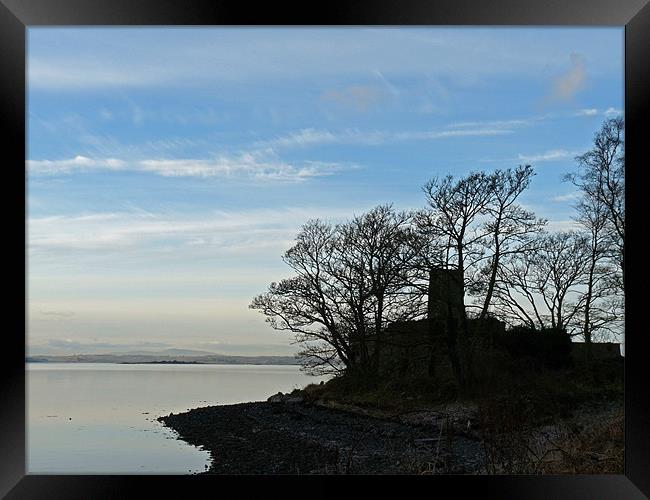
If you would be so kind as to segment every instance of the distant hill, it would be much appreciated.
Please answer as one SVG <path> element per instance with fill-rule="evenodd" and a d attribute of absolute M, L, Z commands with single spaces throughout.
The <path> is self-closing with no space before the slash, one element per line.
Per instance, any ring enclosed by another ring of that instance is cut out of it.
<path fill-rule="evenodd" d="M 157 350 L 127 350 L 123 352 L 104 353 L 110 355 L 139 356 L 157 356 L 155 357 L 164 356 L 192 356 L 196 357 L 205 356 L 213 356 L 218 353 L 202 350 L 175 348 L 166 348 L 168 349 Z"/>
<path fill-rule="evenodd" d="M 68 355 L 43 355 L 26 357 L 26 362 L 101 363 L 126 363 L 187 364 L 226 364 L 273 365 L 298 365 L 296 358 L 289 356 L 235 356 L 216 354 L 203 354 L 203 351 L 195 351 L 179 349 L 168 349 L 162 354 L 140 354 L 136 353 L 120 354 L 90 354 Z M 199 355 L 188 355 L 187 352 L 202 353 Z"/>

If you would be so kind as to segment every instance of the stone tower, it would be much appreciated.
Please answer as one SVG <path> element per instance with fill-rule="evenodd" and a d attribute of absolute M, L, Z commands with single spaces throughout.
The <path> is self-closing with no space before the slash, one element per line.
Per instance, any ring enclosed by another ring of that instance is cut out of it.
<path fill-rule="evenodd" d="M 432 268 L 429 273 L 428 312 L 428 320 L 446 320 L 450 311 L 453 318 L 458 319 L 462 314 L 462 310 L 464 301 L 463 292 L 463 277 L 459 270 L 454 269 Z"/>

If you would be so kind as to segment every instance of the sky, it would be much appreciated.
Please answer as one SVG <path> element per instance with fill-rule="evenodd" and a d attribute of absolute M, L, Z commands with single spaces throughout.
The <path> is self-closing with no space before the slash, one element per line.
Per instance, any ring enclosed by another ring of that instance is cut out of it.
<path fill-rule="evenodd" d="M 571 227 L 576 191 L 562 176 L 575 168 L 575 156 L 588 149 L 603 120 L 623 113 L 623 28 L 607 28 L 73 28 L 28 27 L 28 87 L 27 222 L 28 349 L 30 353 L 88 353 L 180 347 L 241 355 L 294 354 L 290 335 L 270 329 L 259 312 L 247 308 L 253 296 L 265 291 L 269 283 L 292 275 L 281 259 L 303 222 L 317 217 L 337 223 L 385 202 L 403 210 L 424 207 L 423 184 L 433 176 L 533 165 L 537 175 L 520 201 L 557 230 Z"/>

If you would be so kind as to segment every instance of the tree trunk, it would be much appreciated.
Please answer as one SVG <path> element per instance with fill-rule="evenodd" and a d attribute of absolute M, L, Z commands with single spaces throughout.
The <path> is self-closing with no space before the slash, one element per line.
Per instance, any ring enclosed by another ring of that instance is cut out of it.
<path fill-rule="evenodd" d="M 377 310 L 377 314 L 375 320 L 375 334 L 373 355 L 372 360 L 373 360 L 373 364 L 372 368 L 375 373 L 378 373 L 381 360 L 381 333 L 383 313 L 383 305 L 384 299 L 383 295 L 378 296 Z"/>
<path fill-rule="evenodd" d="M 436 337 L 435 310 L 433 302 L 434 272 L 431 269 L 429 272 L 428 296 L 427 309 L 427 330 L 429 345 L 428 375 L 431 377 L 435 377 L 435 353 Z"/>
<path fill-rule="evenodd" d="M 495 230 L 495 236 L 494 240 L 495 244 L 495 252 L 493 258 L 492 267 L 486 295 L 480 315 L 480 319 L 484 319 L 487 315 L 489 307 L 494 290 L 498 269 L 500 254 L 500 246 L 498 236 L 500 225 L 498 221 Z"/>
<path fill-rule="evenodd" d="M 447 307 L 448 312 L 446 324 L 447 336 L 447 341 L 450 361 L 454 375 L 458 383 L 460 388 L 465 388 L 465 383 L 462 367 L 458 350 L 458 345 L 457 341 L 458 335 L 458 322 L 452 312 L 451 304 L 448 302 Z"/>

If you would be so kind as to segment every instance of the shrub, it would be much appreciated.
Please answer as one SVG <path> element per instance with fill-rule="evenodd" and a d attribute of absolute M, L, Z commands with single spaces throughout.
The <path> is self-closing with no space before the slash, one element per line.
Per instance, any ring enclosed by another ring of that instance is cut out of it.
<path fill-rule="evenodd" d="M 497 349 L 502 349 L 509 353 L 512 357 L 528 363 L 537 370 L 546 368 L 557 369 L 571 367 L 573 362 L 571 355 L 572 344 L 570 338 L 563 329 L 545 329 L 539 330 L 523 327 L 516 327 L 504 332 L 494 335 L 494 344 Z"/>

